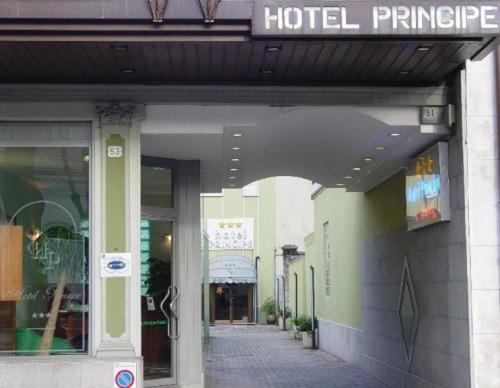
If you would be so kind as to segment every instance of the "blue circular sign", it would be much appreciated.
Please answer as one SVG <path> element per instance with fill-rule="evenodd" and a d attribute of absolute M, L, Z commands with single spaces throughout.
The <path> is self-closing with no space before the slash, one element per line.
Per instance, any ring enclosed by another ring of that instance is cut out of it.
<path fill-rule="evenodd" d="M 132 372 L 128 370 L 121 370 L 116 374 L 115 378 L 115 382 L 119 388 L 129 388 L 133 385 L 135 380 L 134 376 Z"/>
<path fill-rule="evenodd" d="M 123 261 L 117 260 L 110 262 L 107 264 L 108 268 L 113 269 L 111 270 L 123 269 L 126 265 Z"/>

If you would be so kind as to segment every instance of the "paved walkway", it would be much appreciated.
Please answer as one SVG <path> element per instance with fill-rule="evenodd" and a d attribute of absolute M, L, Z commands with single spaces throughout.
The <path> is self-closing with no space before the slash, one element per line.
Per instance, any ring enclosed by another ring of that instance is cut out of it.
<path fill-rule="evenodd" d="M 278 387 L 283 388 L 302 387 L 324 387 L 332 388 L 343 387 L 384 388 L 386 387 L 360 369 L 333 356 L 320 350 L 309 350 L 303 349 L 301 341 L 294 340 L 290 332 L 283 332 L 272 326 L 231 326 L 216 326 L 211 328 L 211 338 L 207 349 L 206 362 L 206 375 L 205 379 L 207 388 L 257 388 Z"/>

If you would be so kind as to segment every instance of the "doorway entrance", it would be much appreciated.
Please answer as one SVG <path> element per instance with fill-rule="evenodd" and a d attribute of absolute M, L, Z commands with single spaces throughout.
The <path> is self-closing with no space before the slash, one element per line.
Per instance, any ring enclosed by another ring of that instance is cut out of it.
<path fill-rule="evenodd" d="M 141 324 L 142 352 L 144 360 L 144 378 L 145 386 L 156 386 L 168 384 L 175 384 L 175 365 L 176 341 L 179 337 L 177 317 L 177 299 L 179 295 L 179 288 L 175 285 L 176 231 L 176 226 L 174 200 L 174 166 L 167 160 L 156 158 L 143 157 L 141 168 L 141 302 Z"/>
<path fill-rule="evenodd" d="M 238 323 L 245 324 L 253 322 L 253 304 L 254 284 L 211 284 L 212 300 L 212 321 L 216 323 Z"/>

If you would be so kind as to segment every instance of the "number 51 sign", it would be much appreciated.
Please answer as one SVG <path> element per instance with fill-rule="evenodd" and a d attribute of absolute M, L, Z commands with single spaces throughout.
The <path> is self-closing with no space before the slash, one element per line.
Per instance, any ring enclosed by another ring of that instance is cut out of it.
<path fill-rule="evenodd" d="M 435 124 L 443 124 L 448 127 L 451 127 L 455 122 L 455 107 L 452 105 L 445 106 L 425 106 L 421 107 L 420 118 L 421 124 Z"/>

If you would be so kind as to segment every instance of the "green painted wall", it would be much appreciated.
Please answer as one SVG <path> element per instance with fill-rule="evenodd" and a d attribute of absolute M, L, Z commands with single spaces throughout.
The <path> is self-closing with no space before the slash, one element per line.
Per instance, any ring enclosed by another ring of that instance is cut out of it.
<path fill-rule="evenodd" d="M 273 177 L 259 182 L 259 197 L 244 197 L 242 189 L 224 190 L 222 197 L 201 197 L 201 204 L 202 214 L 205 230 L 208 218 L 254 218 L 254 250 L 238 250 L 210 251 L 210 257 L 228 254 L 246 255 L 254 260 L 258 255 L 261 259 L 258 283 L 260 304 L 267 298 L 274 296 L 274 252 L 276 244 L 276 222 L 275 181 Z M 262 322 L 266 318 L 261 313 L 258 321 Z"/>
<path fill-rule="evenodd" d="M 114 133 L 106 141 L 106 149 L 110 146 L 121 146 L 123 149 L 123 155 L 119 158 L 106 157 L 106 248 L 108 252 L 126 252 L 125 194 L 125 184 L 126 180 L 125 173 L 125 162 L 126 158 L 125 141 L 123 137 Z M 106 328 L 109 335 L 113 338 L 117 338 L 125 333 L 126 315 L 126 278 L 111 278 L 106 280 Z"/>
<path fill-rule="evenodd" d="M 295 282 L 293 272 L 300 274 L 299 287 L 299 314 L 310 314 L 311 283 L 310 266 L 315 267 L 316 314 L 318 318 L 357 328 L 362 328 L 362 252 L 366 241 L 385 232 L 405 227 L 405 185 L 404 172 L 395 175 L 368 193 L 348 193 L 341 189 L 325 189 L 315 199 L 315 222 L 314 233 L 306 238 L 306 254 L 304 259 L 293 262 L 290 267 L 290 279 L 289 277 L 291 308 L 295 306 Z M 332 269 L 331 282 L 332 288 L 330 296 L 325 295 L 324 259 L 323 246 L 323 226 L 327 221 L 329 226 L 331 246 Z"/>

